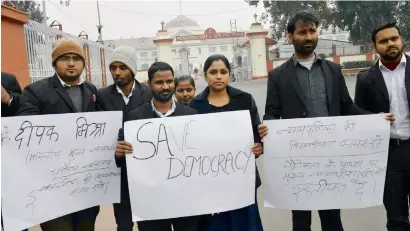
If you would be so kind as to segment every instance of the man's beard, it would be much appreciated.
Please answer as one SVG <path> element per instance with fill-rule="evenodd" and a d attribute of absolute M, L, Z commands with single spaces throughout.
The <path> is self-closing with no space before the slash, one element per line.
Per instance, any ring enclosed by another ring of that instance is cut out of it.
<path fill-rule="evenodd" d="M 293 43 L 295 51 L 299 54 L 306 56 L 311 54 L 316 49 L 318 42 L 318 40 L 313 40 L 315 41 L 311 41 L 305 42 L 302 44 L 294 41 Z M 313 45 L 309 47 L 306 47 L 304 46 L 308 44 Z"/>
<path fill-rule="evenodd" d="M 403 51 L 403 47 L 402 49 L 400 49 L 396 47 L 392 47 L 388 49 L 396 48 L 397 49 L 397 53 L 396 53 L 392 55 L 388 54 L 388 50 L 383 54 L 378 53 L 380 54 L 379 55 L 385 60 L 392 61 L 398 59 L 401 55 Z"/>
<path fill-rule="evenodd" d="M 171 91 L 166 91 L 156 92 L 152 91 L 153 96 L 157 101 L 162 102 L 164 103 L 169 101 L 171 100 L 173 96 L 173 92 Z M 164 93 L 169 93 L 166 95 L 164 95 Z"/>
<path fill-rule="evenodd" d="M 82 72 L 77 72 L 75 73 L 68 73 L 60 76 L 60 78 L 68 79 L 71 80 L 80 79 L 81 77 Z"/>
<path fill-rule="evenodd" d="M 124 81 L 120 79 L 116 80 L 118 81 L 114 80 L 114 82 L 118 87 L 122 87 L 128 85 L 130 83 L 131 83 L 132 80 L 126 81 Z"/>

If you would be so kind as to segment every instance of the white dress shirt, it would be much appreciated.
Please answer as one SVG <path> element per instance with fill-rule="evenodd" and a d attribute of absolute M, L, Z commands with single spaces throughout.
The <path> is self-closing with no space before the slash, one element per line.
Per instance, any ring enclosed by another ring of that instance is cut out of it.
<path fill-rule="evenodd" d="M 389 96 L 390 104 L 390 112 L 393 113 L 396 119 L 391 127 L 391 138 L 396 139 L 410 139 L 410 115 L 409 106 L 406 87 L 405 84 L 405 80 L 406 58 L 404 54 L 403 54 L 399 65 L 392 71 L 383 65 L 381 61 L 379 61 L 379 67 L 385 81 Z"/>
<path fill-rule="evenodd" d="M 135 81 L 133 81 L 133 84 L 130 94 L 127 96 L 124 94 L 120 87 L 119 88 L 117 84 L 116 87 L 116 88 L 118 92 L 119 93 L 121 94 L 126 105 L 129 103 L 130 98 L 132 95 L 133 91 L 135 87 Z"/>
<path fill-rule="evenodd" d="M 71 87 L 71 86 L 64 82 L 58 74 L 56 73 L 57 76 L 60 82 L 63 87 Z M 84 83 L 85 82 L 80 76 L 79 82 L 77 84 L 78 86 Z"/>
<path fill-rule="evenodd" d="M 173 114 L 176 108 L 176 104 L 174 100 L 172 100 L 172 106 L 171 108 L 165 115 L 158 111 L 155 106 L 153 102 L 153 100 L 151 100 L 151 104 L 154 112 L 161 118 L 162 118 L 166 117 L 172 114 L 172 112 Z"/>

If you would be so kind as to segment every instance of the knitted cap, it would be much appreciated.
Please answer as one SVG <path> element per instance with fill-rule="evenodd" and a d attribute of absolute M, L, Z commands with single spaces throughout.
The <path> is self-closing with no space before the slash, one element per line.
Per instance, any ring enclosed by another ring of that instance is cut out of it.
<path fill-rule="evenodd" d="M 69 54 L 75 54 L 81 57 L 84 63 L 85 61 L 85 54 L 83 49 L 78 41 L 72 39 L 66 38 L 62 38 L 58 40 L 53 44 L 52 61 L 53 65 L 54 64 L 58 58 L 64 55 Z"/>
<path fill-rule="evenodd" d="M 137 53 L 135 49 L 131 47 L 123 45 L 115 49 L 110 61 L 109 65 L 110 65 L 115 62 L 120 62 L 124 64 L 133 72 L 134 76 L 136 76 L 137 70 Z"/>

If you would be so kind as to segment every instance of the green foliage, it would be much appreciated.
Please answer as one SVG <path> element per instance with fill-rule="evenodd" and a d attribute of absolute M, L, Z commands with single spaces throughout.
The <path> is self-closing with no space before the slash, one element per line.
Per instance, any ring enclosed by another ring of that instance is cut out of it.
<path fill-rule="evenodd" d="M 277 40 L 288 34 L 287 33 L 287 24 L 290 18 L 294 16 L 296 13 L 304 11 L 310 12 L 316 15 L 320 18 L 329 18 L 331 13 L 330 9 L 327 6 L 327 1 L 265 1 L 261 1 L 266 11 L 261 17 L 261 20 L 265 22 L 269 20 L 270 23 L 273 30 L 272 33 L 272 37 Z M 259 1 L 250 0 L 246 0 L 250 5 L 257 6 L 259 3 Z M 323 26 L 327 27 L 329 24 L 325 21 L 323 21 Z"/>
<path fill-rule="evenodd" d="M 2 3 L 8 6 L 13 7 L 14 7 L 23 12 L 29 13 L 28 14 L 28 16 L 30 20 L 36 21 L 40 23 L 42 23 L 44 20 L 43 14 L 41 8 L 40 10 L 40 5 L 38 2 L 34 1 L 5 1 Z"/>
<path fill-rule="evenodd" d="M 371 67 L 373 65 L 373 61 L 350 61 L 348 62 L 344 62 L 342 66 L 343 69 L 362 68 L 364 68 Z"/>
<path fill-rule="evenodd" d="M 278 39 L 286 35 L 286 27 L 289 19 L 297 13 L 305 11 L 310 12 L 318 17 L 323 27 L 327 29 L 330 24 L 350 31 L 350 40 L 356 44 L 364 45 L 366 51 L 370 51 L 372 42 L 371 37 L 371 33 L 374 28 L 383 24 L 396 21 L 401 30 L 403 38 L 410 41 L 410 1 L 403 0 L 397 1 L 342 1 L 338 0 L 316 1 L 302 1 L 250 0 L 245 0 L 250 6 L 256 6 L 262 3 L 266 11 L 261 17 L 261 20 L 265 22 L 269 21 L 273 30 L 272 35 L 273 39 Z"/>

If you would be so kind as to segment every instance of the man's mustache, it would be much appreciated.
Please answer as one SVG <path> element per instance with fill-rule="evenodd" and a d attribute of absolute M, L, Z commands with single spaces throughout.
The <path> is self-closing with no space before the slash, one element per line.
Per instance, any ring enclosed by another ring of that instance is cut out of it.
<path fill-rule="evenodd" d="M 304 43 L 304 46 L 309 45 L 313 45 L 311 46 L 315 45 L 315 42 L 312 41 L 308 41 Z"/>
<path fill-rule="evenodd" d="M 168 90 L 166 91 L 162 91 L 158 92 L 161 94 L 166 93 L 170 93 L 172 92 Z"/>

